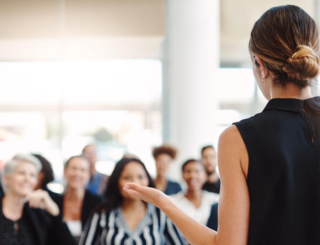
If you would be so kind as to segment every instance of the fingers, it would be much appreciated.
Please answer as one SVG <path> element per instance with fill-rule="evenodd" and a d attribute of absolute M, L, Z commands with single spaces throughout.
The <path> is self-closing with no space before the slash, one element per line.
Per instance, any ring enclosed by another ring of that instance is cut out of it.
<path fill-rule="evenodd" d="M 139 185 L 135 183 L 127 183 L 126 185 L 125 183 L 124 190 L 128 190 L 131 189 L 137 191 L 141 190 L 139 191 L 141 191 L 142 186 Z"/>
<path fill-rule="evenodd" d="M 136 198 L 138 198 L 144 200 L 144 201 L 154 205 L 155 206 L 159 207 L 160 203 L 164 199 L 167 197 L 167 196 L 160 191 L 156 189 L 142 186 L 139 185 L 134 183 L 129 183 L 125 185 L 123 189 L 132 196 Z"/>
<path fill-rule="evenodd" d="M 26 196 L 26 200 L 29 202 L 29 206 L 33 208 L 45 208 L 46 206 L 48 196 L 47 192 L 46 192 L 42 190 L 37 190 L 30 193 Z"/>

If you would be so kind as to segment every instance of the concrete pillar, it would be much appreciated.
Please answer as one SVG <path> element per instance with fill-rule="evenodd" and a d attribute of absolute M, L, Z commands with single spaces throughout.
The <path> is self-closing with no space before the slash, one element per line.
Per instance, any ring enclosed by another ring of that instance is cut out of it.
<path fill-rule="evenodd" d="M 163 96 L 162 100 L 163 118 L 163 141 L 176 145 L 179 149 L 179 153 L 175 170 L 172 177 L 178 179 L 180 178 L 180 172 L 178 169 L 181 163 L 188 158 L 198 158 L 200 149 L 204 144 L 213 143 L 215 124 L 216 126 L 214 114 L 217 108 L 217 101 L 215 100 L 214 77 L 216 69 L 219 67 L 219 43 L 220 21 L 219 14 L 220 10 L 219 5 L 219 0 L 166 0 L 166 35 L 163 50 Z"/>

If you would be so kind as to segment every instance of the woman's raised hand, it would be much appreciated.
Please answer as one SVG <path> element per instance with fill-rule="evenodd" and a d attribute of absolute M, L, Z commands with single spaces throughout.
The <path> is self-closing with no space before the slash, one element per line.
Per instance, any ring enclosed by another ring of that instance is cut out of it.
<path fill-rule="evenodd" d="M 157 207 L 162 208 L 165 202 L 169 201 L 169 197 L 162 192 L 154 188 L 146 187 L 141 186 L 135 183 L 129 183 L 125 185 L 123 189 L 132 196 L 136 198 L 138 198 L 153 205 Z"/>
<path fill-rule="evenodd" d="M 30 193 L 26 196 L 26 200 L 29 202 L 29 206 L 32 208 L 40 208 L 46 210 L 50 215 L 55 216 L 59 215 L 59 209 L 55 202 L 51 199 L 48 193 L 48 192 L 38 189 L 40 190 L 36 190 Z"/>

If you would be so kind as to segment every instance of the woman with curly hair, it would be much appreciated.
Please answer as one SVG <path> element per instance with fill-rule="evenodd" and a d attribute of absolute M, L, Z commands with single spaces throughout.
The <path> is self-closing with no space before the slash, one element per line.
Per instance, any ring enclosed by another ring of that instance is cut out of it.
<path fill-rule="evenodd" d="M 157 175 L 154 181 L 156 189 L 157 189 L 163 192 L 168 195 L 172 195 L 182 191 L 182 189 L 179 183 L 168 180 L 167 176 L 171 162 L 175 159 L 177 152 L 177 150 L 173 147 L 169 145 L 165 144 L 162 145 L 154 148 L 152 153 L 155 160 L 156 165 Z"/>

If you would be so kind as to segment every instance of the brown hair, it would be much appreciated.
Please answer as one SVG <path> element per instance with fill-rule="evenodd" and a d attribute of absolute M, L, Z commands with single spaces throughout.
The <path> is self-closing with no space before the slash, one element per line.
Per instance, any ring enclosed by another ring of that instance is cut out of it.
<path fill-rule="evenodd" d="M 316 24 L 312 18 L 303 10 L 297 6 L 289 5 L 272 8 L 265 12 L 255 24 L 252 30 L 249 44 L 249 48 L 251 55 L 260 57 L 267 69 L 275 75 L 274 83 L 285 87 L 286 83 L 291 83 L 303 88 L 310 85 L 312 79 L 316 78 L 319 73 L 319 36 Z"/>
<path fill-rule="evenodd" d="M 78 156 L 73 156 L 68 159 L 65 163 L 64 168 L 64 170 L 66 170 L 69 164 L 73 159 L 78 159 L 76 158 L 82 159 L 89 163 L 88 159 L 82 155 L 76 155 Z"/>
<path fill-rule="evenodd" d="M 153 154 L 154 159 L 155 159 L 161 154 L 165 154 L 169 155 L 172 159 L 175 159 L 177 152 L 176 148 L 173 147 L 167 144 L 164 144 L 158 147 L 153 148 L 152 154 Z"/>

